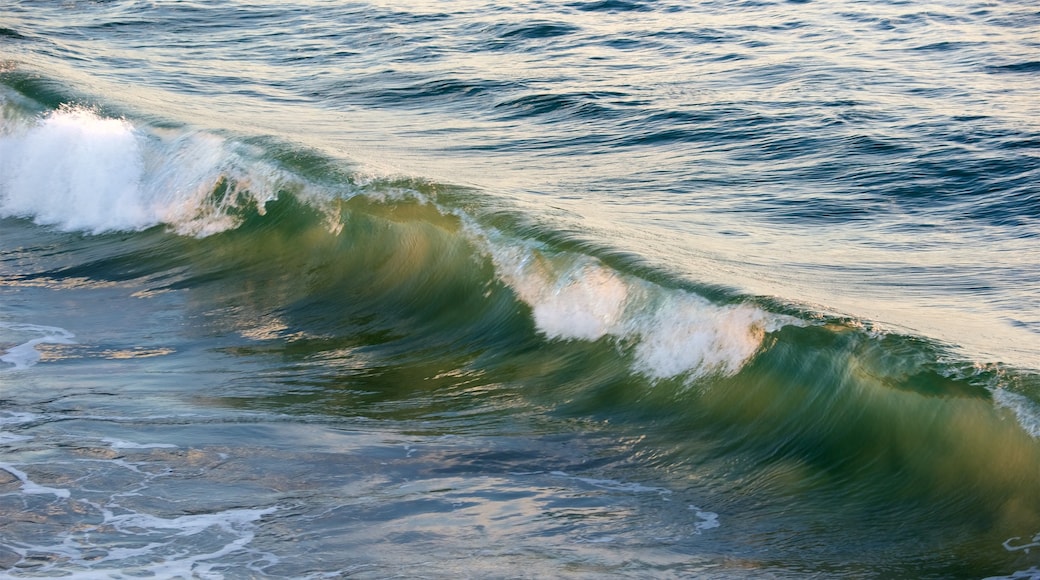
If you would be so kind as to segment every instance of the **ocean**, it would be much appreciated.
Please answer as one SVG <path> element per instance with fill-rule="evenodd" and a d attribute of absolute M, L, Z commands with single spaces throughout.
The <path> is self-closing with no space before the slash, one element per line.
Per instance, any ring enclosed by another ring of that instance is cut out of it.
<path fill-rule="evenodd" d="M 267 0 L 6 0 L 0 9 L 0 576 L 12 578 L 769 578 L 1040 578 L 1040 9 L 1032 0 L 746 0 L 565 0 L 552 2 Z"/>

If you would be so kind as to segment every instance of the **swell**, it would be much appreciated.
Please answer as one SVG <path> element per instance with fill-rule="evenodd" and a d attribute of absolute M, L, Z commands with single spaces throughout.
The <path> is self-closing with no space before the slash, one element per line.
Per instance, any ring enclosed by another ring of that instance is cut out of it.
<path fill-rule="evenodd" d="M 1013 536 L 1028 537 L 1040 530 L 1038 415 L 1040 380 L 1033 369 L 1012 369 L 957 359 L 940 343 L 875 329 L 868 323 L 680 280 L 573 235 L 549 231 L 482 193 L 420 180 L 363 177 L 311 151 L 259 141 L 249 143 L 185 128 L 153 127 L 68 106 L 33 115 L 6 112 L 0 140 L 5 167 L 0 199 L 5 233 L 46 226 L 34 234 L 62 251 L 4 248 L 3 266 L 7 285 L 126 284 L 142 295 L 183 292 L 200 336 L 229 356 L 269 361 L 274 371 L 260 378 L 269 394 L 215 397 L 226 404 L 435 422 L 448 431 L 481 417 L 498 423 L 517 413 L 605 424 L 639 440 L 638 461 L 676 479 L 696 476 L 700 485 L 744 491 L 725 495 L 735 504 L 752 497 L 791 501 L 806 493 L 840 515 L 828 525 L 851 526 L 866 512 L 898 513 L 908 523 L 893 544 L 933 531 L 930 548 L 956 550 L 953 560 L 1005 565 L 989 548 Z M 56 168 L 41 161 L 57 150 L 65 152 Z"/>
<path fill-rule="evenodd" d="M 64 231 L 98 234 L 81 242 L 84 257 L 66 256 L 63 266 L 17 276 L 148 281 L 149 290 L 218 288 L 220 292 L 255 306 L 253 315 L 289 315 L 307 321 L 287 333 L 345 334 L 351 320 L 379 321 L 381 331 L 405 337 L 473 326 L 475 335 L 497 340 L 484 324 L 507 329 L 501 336 L 528 335 L 543 341 L 596 343 L 622 355 L 627 370 L 653 381 L 679 379 L 685 386 L 702 379 L 736 376 L 779 337 L 799 333 L 791 328 L 836 328 L 862 336 L 855 319 L 835 319 L 779 302 L 743 296 L 721 288 L 674 279 L 632 257 L 544 227 L 480 192 L 412 179 L 363 177 L 343 163 L 288 144 L 258 139 L 247 142 L 181 127 L 145 125 L 66 105 L 50 109 L 17 91 L 4 94 L 1 152 L 0 217 L 19 217 Z M 911 377 L 895 383 L 903 390 L 931 390 L 937 395 L 968 392 L 959 380 L 923 382 Z M 942 347 L 936 346 L 925 358 L 948 374 L 967 374 Z M 111 232 L 139 232 L 125 245 L 112 242 Z M 235 287 L 252 287 L 250 296 L 236 296 Z"/>
<path fill-rule="evenodd" d="M 622 463 L 635 461 L 664 479 L 720 491 L 720 511 L 757 514 L 755 505 L 789 505 L 789 518 L 812 520 L 814 509 L 828 514 L 821 525 L 842 534 L 871 512 L 874 522 L 898 518 L 903 526 L 876 543 L 892 550 L 893 565 L 910 565 L 945 550 L 952 561 L 993 570 L 1008 566 L 1010 555 L 991 549 L 1011 537 L 1031 537 L 1040 527 L 1040 503 L 1034 491 L 1040 472 L 1036 403 L 1040 379 L 1030 372 L 949 360 L 942 346 L 917 337 L 878 332 L 855 320 L 821 317 L 787 308 L 784 314 L 771 313 L 763 302 L 735 296 L 712 302 L 685 287 L 650 282 L 620 260 L 569 251 L 537 240 L 475 239 L 464 219 L 385 182 L 351 198 L 331 201 L 335 216 L 286 192 L 245 216 L 238 227 L 204 237 L 178 235 L 157 227 L 131 235 L 110 233 L 66 240 L 79 246 L 61 257 L 67 265 L 21 272 L 14 284 L 115 283 L 145 287 L 138 294 L 181 292 L 188 298 L 188 317 L 199 320 L 196 338 L 229 356 L 263 362 L 271 370 L 249 376 L 245 395 L 233 385 L 214 391 L 210 402 L 237 407 L 415 422 L 440 434 L 499 429 L 524 419 L 563 425 L 576 420 L 636 443 Z M 376 193 L 389 186 L 395 192 L 382 198 Z"/>

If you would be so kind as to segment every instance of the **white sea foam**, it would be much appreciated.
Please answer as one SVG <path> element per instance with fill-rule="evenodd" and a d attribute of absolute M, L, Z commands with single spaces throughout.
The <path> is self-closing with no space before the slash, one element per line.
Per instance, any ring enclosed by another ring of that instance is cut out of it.
<path fill-rule="evenodd" d="M 655 493 L 664 496 L 671 494 L 671 490 L 665 488 L 645 485 L 637 483 L 626 482 L 610 479 L 603 479 L 574 476 L 562 471 L 551 471 L 550 475 L 567 478 L 587 484 L 596 487 L 612 491 L 631 493 Z"/>
<path fill-rule="evenodd" d="M 537 327 L 550 338 L 596 340 L 617 329 L 629 297 L 629 286 L 617 274 L 588 258 L 576 257 L 569 264 L 561 265 L 553 263 L 536 250 L 520 245 L 499 247 L 492 255 L 503 280 L 512 287 L 522 301 L 530 305 Z"/>
<path fill-rule="evenodd" d="M 0 142 L 0 158 L 3 180 L 0 184 L 0 207 L 5 215 L 32 215 L 38 222 L 91 231 L 137 227 L 148 220 L 151 213 L 139 194 L 143 171 L 140 145 L 131 125 L 123 120 L 101 118 L 85 109 L 65 109 L 51 114 L 23 134 L 6 135 Z"/>
<path fill-rule="evenodd" d="M 255 525 L 263 516 L 277 511 L 276 507 L 258 509 L 232 509 L 206 514 L 189 515 L 172 518 L 164 518 L 142 513 L 113 515 L 111 511 L 104 510 L 105 520 L 98 528 L 112 528 L 130 537 L 137 536 L 152 537 L 156 531 L 161 531 L 166 541 L 152 542 L 143 547 L 131 549 L 111 548 L 103 558 L 89 562 L 90 568 L 96 573 L 113 565 L 122 568 L 122 564 L 132 558 L 151 555 L 153 563 L 135 568 L 161 578 L 183 577 L 202 578 L 224 578 L 215 568 L 227 566 L 211 562 L 228 555 L 248 551 L 248 547 L 255 537 Z M 193 536 L 216 530 L 230 535 L 231 539 L 214 550 L 197 553 L 186 552 L 183 546 L 177 547 L 180 538 Z M 270 565 L 279 560 L 274 555 L 256 553 L 259 559 Z M 166 554 L 157 559 L 153 556 Z M 174 552 L 168 553 L 172 547 Z"/>
<path fill-rule="evenodd" d="M 178 446 L 173 444 L 159 443 L 146 443 L 142 444 L 110 438 L 106 438 L 101 440 L 109 445 L 113 449 L 140 449 L 163 448 L 177 448 Z"/>
<path fill-rule="evenodd" d="M 1009 551 L 1025 551 L 1027 554 L 1031 549 L 1040 548 L 1040 532 L 1031 538 L 1014 537 L 1004 541 L 1003 544 L 1004 548 Z"/>
<path fill-rule="evenodd" d="M 1028 569 L 1017 571 L 1005 576 L 994 576 L 985 578 L 984 580 L 1040 580 L 1040 567 L 1035 566 Z"/>
<path fill-rule="evenodd" d="M 266 515 L 276 512 L 278 507 L 254 508 L 236 508 L 169 518 L 137 511 L 130 511 L 116 502 L 125 492 L 99 502 L 83 498 L 72 498 L 71 490 L 44 486 L 32 481 L 27 473 L 9 463 L 0 463 L 0 469 L 9 473 L 21 482 L 21 492 L 29 495 L 50 494 L 56 497 L 52 510 L 81 514 L 83 523 L 67 530 L 43 545 L 24 541 L 6 542 L 4 546 L 30 562 L 34 575 L 49 574 L 65 577 L 124 577 L 124 573 L 132 570 L 131 576 L 147 575 L 164 578 L 223 578 L 228 566 L 225 556 L 237 557 L 236 566 L 244 566 L 254 571 L 279 562 L 275 555 L 251 548 L 259 521 Z M 121 466 L 144 477 L 143 485 L 159 475 L 142 470 L 121 460 L 108 463 Z M 84 518 L 82 514 L 91 512 L 93 516 Z"/>
<path fill-rule="evenodd" d="M 24 494 L 52 494 L 59 498 L 69 498 L 70 494 L 69 490 L 61 488 L 53 488 L 40 485 L 32 481 L 25 472 L 20 470 L 8 463 L 0 463 L 0 470 L 6 471 L 18 479 L 22 482 L 21 488 Z"/>
<path fill-rule="evenodd" d="M 666 378 L 684 375 L 695 377 L 717 374 L 735 374 L 759 350 L 765 334 L 790 324 L 802 324 L 797 319 L 770 313 L 751 305 L 717 305 L 692 292 L 664 288 L 614 270 L 591 257 L 575 254 L 548 255 L 533 244 L 489 242 L 489 251 L 500 278 L 513 289 L 521 300 L 530 306 L 536 327 L 549 338 L 568 340 L 597 340 L 607 335 L 625 343 L 634 343 L 635 370 L 653 378 Z"/>
<path fill-rule="evenodd" d="M 1034 438 L 1040 439 L 1040 406 L 1033 402 L 1025 396 L 1011 392 L 1003 388 L 997 388 L 992 391 L 995 403 L 1013 412 L 1022 428 Z"/>
<path fill-rule="evenodd" d="M 696 531 L 698 534 L 705 530 L 712 529 L 720 527 L 719 516 L 717 513 L 704 510 L 695 505 L 691 505 L 687 507 L 696 514 L 695 515 L 700 521 L 696 522 L 694 526 Z"/>
<path fill-rule="evenodd" d="M 74 335 L 67 330 L 57 327 L 26 324 L 14 324 L 0 323 L 0 328 L 9 331 L 28 334 L 36 334 L 43 335 L 7 349 L 0 357 L 0 361 L 14 366 L 8 370 L 22 369 L 27 368 L 37 363 L 41 359 L 42 355 L 35 347 L 41 344 L 75 344 Z M 1 424 L 4 418 L 0 418 Z"/>
<path fill-rule="evenodd" d="M 163 518 L 137 513 L 114 516 L 109 512 L 103 522 L 97 525 L 84 525 L 47 545 L 13 545 L 7 546 L 24 559 L 33 555 L 50 554 L 57 556 L 53 564 L 44 565 L 37 573 L 56 571 L 60 576 L 73 578 L 124 577 L 124 571 L 133 570 L 132 577 L 147 575 L 162 578 L 224 578 L 228 565 L 221 560 L 225 556 L 248 553 L 252 563 L 246 566 L 255 572 L 260 564 L 270 566 L 280 561 L 272 554 L 258 551 L 249 547 L 254 539 L 257 522 L 264 516 L 278 510 L 272 507 L 261 509 L 233 509 L 212 513 L 169 518 Z M 101 535 L 121 534 L 126 537 L 125 543 L 137 545 L 133 547 L 104 547 L 95 545 L 91 538 L 94 533 Z M 189 538 L 203 534 L 207 536 L 198 547 Z M 202 545 L 210 546 L 210 550 L 200 550 Z"/>
<path fill-rule="evenodd" d="M 760 347 L 766 332 L 774 331 L 786 323 L 781 318 L 749 305 L 717 306 L 694 294 L 680 291 L 662 291 L 661 300 L 651 311 L 630 319 L 624 334 L 641 336 L 640 341 L 636 348 L 637 369 L 654 378 L 665 378 L 689 372 L 699 375 L 712 373 L 735 374 Z"/>
<path fill-rule="evenodd" d="M 0 414 L 0 427 L 7 425 L 15 425 L 33 422 L 41 419 L 45 416 L 33 413 L 25 412 L 13 412 L 7 411 Z"/>
<path fill-rule="evenodd" d="M 146 131 L 122 119 L 105 118 L 90 110 L 65 106 L 28 126 L 7 126 L 0 136 L 0 216 L 28 217 L 41 224 L 56 226 L 64 230 L 89 232 L 134 231 L 164 223 L 183 234 L 208 235 L 236 226 L 237 220 L 226 210 L 238 203 L 242 194 L 262 208 L 262 203 L 274 197 L 285 176 L 279 171 L 260 162 L 247 162 L 235 152 L 236 145 L 212 134 L 183 131 Z M 222 189 L 223 195 L 212 195 Z"/>
<path fill-rule="evenodd" d="M 33 439 L 33 436 L 21 435 L 10 433 L 3 430 L 6 426 L 30 423 L 40 419 L 43 416 L 32 413 L 22 412 L 0 412 L 0 445 L 5 445 Z"/>
<path fill-rule="evenodd" d="M 131 532 L 144 529 L 149 530 L 176 530 L 180 536 L 188 536 L 197 534 L 212 527 L 216 527 L 230 532 L 236 527 L 259 520 L 262 516 L 274 512 L 276 507 L 260 509 L 234 509 L 208 514 L 199 514 L 183 516 L 172 518 L 164 518 L 142 513 L 134 513 L 115 515 L 106 510 L 104 524 L 109 525 L 121 530 Z"/>

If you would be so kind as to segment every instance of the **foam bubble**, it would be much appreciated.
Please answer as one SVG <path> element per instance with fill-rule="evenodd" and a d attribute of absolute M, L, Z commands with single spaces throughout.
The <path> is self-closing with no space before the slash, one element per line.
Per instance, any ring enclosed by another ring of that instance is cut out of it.
<path fill-rule="evenodd" d="M 0 361 L 13 365 L 9 370 L 24 369 L 36 364 L 41 359 L 42 355 L 35 347 L 41 344 L 75 344 L 74 335 L 70 332 L 59 327 L 43 326 L 27 324 L 10 324 L 0 323 L 0 328 L 17 332 L 42 334 L 42 336 L 17 345 L 5 351 L 4 355 L 0 356 Z"/>

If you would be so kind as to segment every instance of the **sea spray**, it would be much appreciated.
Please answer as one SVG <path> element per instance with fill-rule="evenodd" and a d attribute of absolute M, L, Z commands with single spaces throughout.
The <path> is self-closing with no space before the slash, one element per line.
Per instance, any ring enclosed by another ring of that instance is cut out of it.
<path fill-rule="evenodd" d="M 790 316 L 771 313 L 749 304 L 717 305 L 690 291 L 665 288 L 639 278 L 613 270 L 594 257 L 566 252 L 555 252 L 534 242 L 503 242 L 498 234 L 489 243 L 489 251 L 501 278 L 530 307 L 537 329 L 550 339 L 595 341 L 607 335 L 622 345 L 634 344 L 634 370 L 656 380 L 684 375 L 693 380 L 713 374 L 732 375 L 738 372 L 760 347 L 765 334 L 789 325 L 802 325 L 802 321 Z"/>
<path fill-rule="evenodd" d="M 87 108 L 64 106 L 28 124 L 7 119 L 0 135 L 0 216 L 27 217 L 42 225 L 52 225 L 68 231 L 82 231 L 94 234 L 117 231 L 138 231 L 162 224 L 182 234 L 204 236 L 231 229 L 241 223 L 241 213 L 250 209 L 263 212 L 263 203 L 275 198 L 280 190 L 302 190 L 301 182 L 292 180 L 286 173 L 255 159 L 248 160 L 235 150 L 245 146 L 207 132 L 141 128 L 124 119 L 106 118 Z"/>
<path fill-rule="evenodd" d="M 132 125 L 124 120 L 103 118 L 89 110 L 67 107 L 50 113 L 36 124 L 0 138 L 0 215 L 32 216 L 38 223 L 91 232 L 126 229 L 134 230 L 153 225 L 160 220 L 155 202 L 141 196 L 141 182 L 145 174 L 140 143 Z"/>

